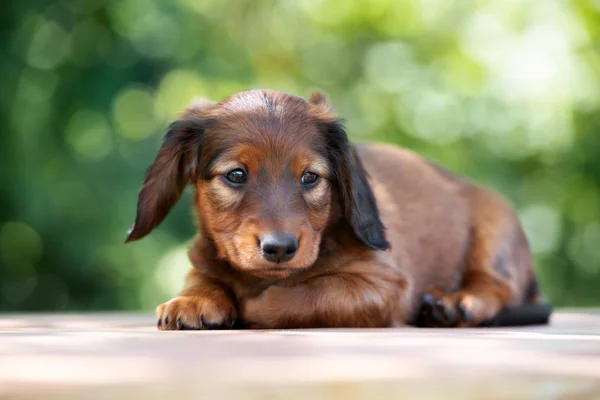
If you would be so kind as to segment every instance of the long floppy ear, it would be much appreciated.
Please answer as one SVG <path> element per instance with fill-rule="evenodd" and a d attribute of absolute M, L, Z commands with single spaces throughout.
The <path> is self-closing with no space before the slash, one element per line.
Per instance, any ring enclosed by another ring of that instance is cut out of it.
<path fill-rule="evenodd" d="M 385 228 L 380 219 L 379 212 L 374 195 L 367 180 L 367 175 L 353 145 L 349 141 L 341 120 L 337 119 L 331 119 L 320 123 L 325 137 L 329 156 L 339 188 L 345 218 L 351 226 L 356 237 L 364 244 L 373 250 L 385 250 L 390 247 L 385 235 Z"/>
<path fill-rule="evenodd" d="M 194 113 L 195 109 L 187 109 L 191 112 L 171 124 L 165 137 L 161 148 L 153 162 L 147 170 L 144 181 L 139 193 L 136 219 L 126 238 L 126 242 L 134 241 L 142 238 L 148 234 L 165 219 L 170 210 L 179 199 L 188 183 L 197 177 L 198 169 L 198 158 L 201 147 L 204 130 L 211 121 L 203 119 Z"/>

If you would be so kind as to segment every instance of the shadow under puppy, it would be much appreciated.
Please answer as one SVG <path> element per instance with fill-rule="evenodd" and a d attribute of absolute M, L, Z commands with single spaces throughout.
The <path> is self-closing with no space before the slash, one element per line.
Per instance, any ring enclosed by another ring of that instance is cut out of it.
<path fill-rule="evenodd" d="M 383 145 L 351 145 L 341 121 L 335 116 L 323 95 L 315 92 L 309 100 L 275 91 L 255 90 L 238 93 L 217 104 L 202 102 L 191 106 L 170 127 L 158 155 L 149 168 L 139 195 L 137 217 L 126 241 L 141 239 L 161 223 L 189 183 L 193 185 L 201 233 L 188 252 L 193 266 L 180 295 L 157 308 L 158 326 L 161 330 L 228 328 L 239 326 L 254 328 L 386 327 L 409 325 L 443 327 L 547 323 L 550 313 L 539 292 L 526 237 L 512 207 L 497 194 L 446 171 L 406 149 Z"/>

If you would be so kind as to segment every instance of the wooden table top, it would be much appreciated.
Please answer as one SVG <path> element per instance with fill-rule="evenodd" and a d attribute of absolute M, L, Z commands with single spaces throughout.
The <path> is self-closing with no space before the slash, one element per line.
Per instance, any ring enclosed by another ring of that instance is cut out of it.
<path fill-rule="evenodd" d="M 449 399 L 600 399 L 600 310 L 561 310 L 553 315 L 550 326 L 521 328 L 461 329 L 374 329 L 255 331 L 198 331 L 160 332 L 156 330 L 153 316 L 148 314 L 0 314 L 0 398 L 63 399 L 70 398 L 151 399 L 155 398 L 292 399 L 386 399 L 390 398 Z"/>

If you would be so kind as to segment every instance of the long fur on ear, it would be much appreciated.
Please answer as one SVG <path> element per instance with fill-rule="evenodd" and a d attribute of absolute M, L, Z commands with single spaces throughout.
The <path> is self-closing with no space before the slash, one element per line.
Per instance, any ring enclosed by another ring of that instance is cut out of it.
<path fill-rule="evenodd" d="M 143 238 L 162 222 L 173 206 L 179 199 L 188 183 L 197 177 L 198 169 L 198 161 L 204 130 L 211 121 L 199 118 L 188 112 L 183 118 L 171 124 L 158 154 L 146 172 L 145 178 L 139 194 L 136 219 L 126 238 L 126 243 Z"/>
<path fill-rule="evenodd" d="M 327 145 L 330 161 L 332 165 L 340 192 L 345 218 L 351 226 L 356 237 L 364 244 L 373 250 L 386 250 L 390 246 L 385 235 L 385 228 L 380 219 L 379 212 L 374 195 L 367 180 L 367 174 L 354 148 L 349 141 L 341 120 L 337 119 L 327 122 L 323 122 L 322 127 Z"/>

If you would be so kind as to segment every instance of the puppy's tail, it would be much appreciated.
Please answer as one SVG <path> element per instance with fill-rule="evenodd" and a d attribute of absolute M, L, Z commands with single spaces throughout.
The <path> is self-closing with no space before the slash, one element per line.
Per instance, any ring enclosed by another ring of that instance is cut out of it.
<path fill-rule="evenodd" d="M 483 327 L 500 327 L 536 325 L 544 325 L 548 324 L 552 313 L 552 307 L 549 302 L 545 300 L 541 294 L 537 280 L 534 275 L 532 276 L 525 297 L 525 303 L 521 305 L 508 307 L 502 310 L 493 318 L 480 324 Z"/>
<path fill-rule="evenodd" d="M 550 304 L 543 301 L 533 303 L 527 303 L 522 305 L 509 307 L 502 310 L 493 318 L 484 322 L 479 326 L 486 327 L 503 327 L 535 325 L 544 325 L 548 324 L 552 313 L 552 308 Z"/>

